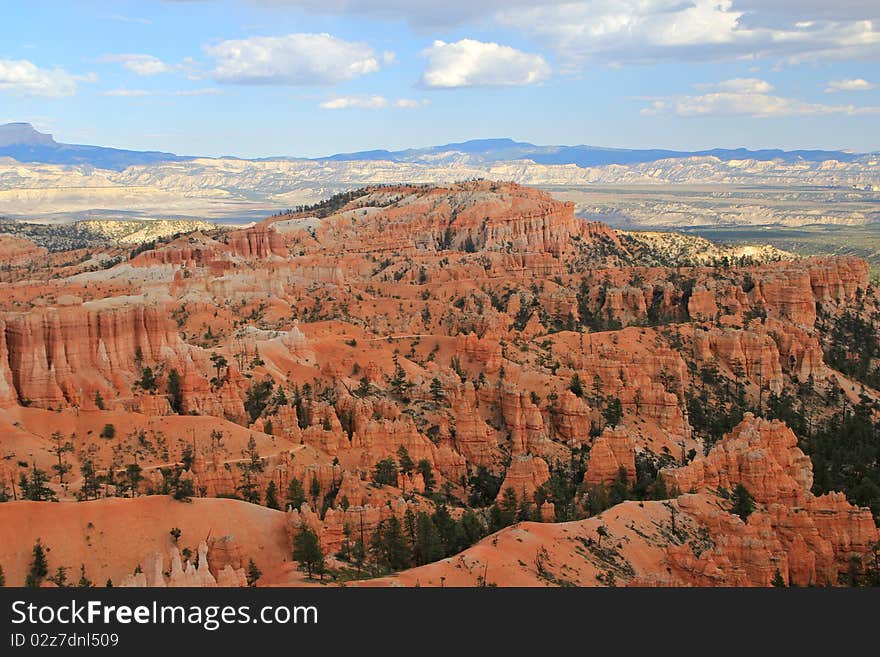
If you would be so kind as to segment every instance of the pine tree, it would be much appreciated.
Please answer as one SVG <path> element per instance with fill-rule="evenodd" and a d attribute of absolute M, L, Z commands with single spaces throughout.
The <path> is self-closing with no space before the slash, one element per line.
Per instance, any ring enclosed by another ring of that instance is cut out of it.
<path fill-rule="evenodd" d="M 324 558 L 317 535 L 312 530 L 307 527 L 302 527 L 294 540 L 293 559 L 306 568 L 309 579 L 312 578 L 313 573 L 319 573 L 323 578 Z"/>
<path fill-rule="evenodd" d="M 500 515 L 501 527 L 505 527 L 511 525 L 516 521 L 517 513 L 519 508 L 518 499 L 515 491 L 512 487 L 508 487 L 503 491 L 501 501 L 498 505 Z"/>
<path fill-rule="evenodd" d="M 786 583 L 778 567 L 770 584 L 774 587 L 787 587 Z"/>
<path fill-rule="evenodd" d="M 417 465 L 417 470 L 422 476 L 424 484 L 424 491 L 426 495 L 432 493 L 436 484 L 436 480 L 433 474 L 433 469 L 430 463 L 427 459 L 420 459 Z"/>
<path fill-rule="evenodd" d="M 26 577 L 25 584 L 26 587 L 35 588 L 39 587 L 48 574 L 48 564 L 45 551 L 38 538 L 32 549 L 32 559 L 29 571 Z"/>
<path fill-rule="evenodd" d="M 80 573 L 80 577 L 78 581 L 77 586 L 81 588 L 89 588 L 93 586 L 93 583 L 86 577 L 85 566 L 84 564 L 81 564 Z"/>
<path fill-rule="evenodd" d="M 271 480 L 268 485 L 265 492 L 265 506 L 272 509 L 280 509 L 280 505 L 277 496 L 277 487 L 274 480 Z"/>
<path fill-rule="evenodd" d="M 397 486 L 397 467 L 394 460 L 389 457 L 378 462 L 374 467 L 374 471 L 372 477 L 374 483 L 381 485 Z"/>
<path fill-rule="evenodd" d="M 262 572 L 251 557 L 249 560 L 246 576 L 248 587 L 255 587 L 257 582 L 261 576 Z"/>
<path fill-rule="evenodd" d="M 414 468 L 414 464 L 406 448 L 402 444 L 397 451 L 398 460 L 400 473 L 406 476 L 412 473 Z"/>
<path fill-rule="evenodd" d="M 755 503 L 749 491 L 740 483 L 736 487 L 731 497 L 732 504 L 731 513 L 739 516 L 744 522 L 755 509 Z"/>
<path fill-rule="evenodd" d="M 602 413 L 607 425 L 614 427 L 618 425 L 623 415 L 623 408 L 620 399 L 615 396 L 613 396 L 608 399 L 605 409 L 603 409 Z"/>
<path fill-rule="evenodd" d="M 169 399 L 169 403 L 173 411 L 178 414 L 182 413 L 183 398 L 182 393 L 180 376 L 177 370 L 172 368 L 168 374 L 167 389 Z"/>
<path fill-rule="evenodd" d="M 254 504 L 260 504 L 260 495 L 257 486 L 257 476 L 264 471 L 264 463 L 257 450 L 255 438 L 251 435 L 249 439 L 246 452 L 243 455 L 245 458 L 244 462 L 237 464 L 242 474 L 242 480 L 237 489 L 241 494 L 243 499 Z"/>
<path fill-rule="evenodd" d="M 439 531 L 429 515 L 424 512 L 419 512 L 416 518 L 416 536 L 413 554 L 416 565 L 421 565 L 442 559 L 445 555 L 445 547 Z"/>
<path fill-rule="evenodd" d="M 569 385 L 569 390 L 577 396 L 577 397 L 582 398 L 584 395 L 584 391 L 582 382 L 578 373 L 575 373 L 573 376 Z"/>
<path fill-rule="evenodd" d="M 80 464 L 80 470 L 82 478 L 82 483 L 80 491 L 80 495 L 86 500 L 93 499 L 97 499 L 101 485 L 95 470 L 93 461 L 89 458 L 84 458 Z"/>
<path fill-rule="evenodd" d="M 434 377 L 430 384 L 430 391 L 432 396 L 435 401 L 441 401 L 444 399 L 445 395 L 442 383 L 439 378 Z"/>
<path fill-rule="evenodd" d="M 47 486 L 49 478 L 46 473 L 38 468 L 34 463 L 29 481 L 24 474 L 21 475 L 20 484 L 23 499 L 34 501 L 57 501 L 53 490 Z"/>
<path fill-rule="evenodd" d="M 137 496 L 138 489 L 139 485 L 143 478 L 141 466 L 135 462 L 126 466 L 125 471 L 128 486 L 131 491 L 131 497 Z"/>
<path fill-rule="evenodd" d="M 380 570 L 397 571 L 409 567 L 410 561 L 409 548 L 399 520 L 394 515 L 387 519 L 380 522 L 374 531 L 371 541 L 370 551 Z"/>
<path fill-rule="evenodd" d="M 0 566 L 0 587 L 4 587 L 6 583 L 5 580 L 5 575 L 1 564 Z"/>
<path fill-rule="evenodd" d="M 288 484 L 287 499 L 287 503 L 295 509 L 299 509 L 306 500 L 306 498 L 301 481 L 293 476 Z"/>
<path fill-rule="evenodd" d="M 320 497 L 321 493 L 321 486 L 317 476 L 313 475 L 310 484 L 310 495 L 312 502 L 313 510 L 318 510 L 318 501 Z"/>

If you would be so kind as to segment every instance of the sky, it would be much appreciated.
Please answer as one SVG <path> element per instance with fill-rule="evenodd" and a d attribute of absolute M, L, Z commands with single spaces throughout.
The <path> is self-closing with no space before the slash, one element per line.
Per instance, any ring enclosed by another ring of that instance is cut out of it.
<path fill-rule="evenodd" d="M 61 141 L 193 155 L 257 157 L 284 155 L 309 157 L 377 148 L 396 149 L 502 136 L 539 144 L 586 144 L 610 147 L 696 149 L 718 147 L 847 149 L 862 152 L 880 150 L 880 0 L 584 0 L 577 2 L 530 0 L 2 0 L 0 14 L 0 122 L 27 121 Z"/>

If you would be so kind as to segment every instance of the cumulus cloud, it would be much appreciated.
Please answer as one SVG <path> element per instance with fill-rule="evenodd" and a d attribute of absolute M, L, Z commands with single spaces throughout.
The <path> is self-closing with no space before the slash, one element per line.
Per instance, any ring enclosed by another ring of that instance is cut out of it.
<path fill-rule="evenodd" d="M 861 17 L 869 10 L 866 2 L 862 12 L 854 10 L 845 15 L 818 11 L 803 13 L 796 3 L 785 4 L 786 12 L 781 12 L 782 0 L 776 1 L 777 9 L 772 17 L 763 13 L 757 1 L 753 0 L 742 10 L 731 0 L 585 0 L 527 7 L 513 7 L 498 13 L 498 20 L 523 31 L 556 50 L 571 66 L 592 59 L 618 64 L 641 64 L 664 60 L 714 60 L 771 57 L 790 63 L 846 58 L 874 57 L 880 54 L 880 24 Z"/>
<path fill-rule="evenodd" d="M 524 52 L 508 46 L 469 39 L 463 39 L 452 44 L 438 40 L 421 53 L 428 61 L 421 79 L 423 86 L 433 88 L 445 88 L 491 86 L 520 86 L 539 82 L 549 75 L 550 67 L 542 56 Z"/>
<path fill-rule="evenodd" d="M 337 97 L 327 101 L 323 102 L 318 105 L 323 109 L 346 109 L 350 108 L 371 109 L 381 109 L 387 107 L 388 103 L 387 99 L 379 95 L 372 95 L 370 96 L 349 96 Z"/>
<path fill-rule="evenodd" d="M 430 100 L 426 99 L 418 99 L 400 98 L 395 101 L 394 105 L 399 108 L 406 109 L 414 109 L 426 107 L 430 104 Z"/>
<path fill-rule="evenodd" d="M 77 89 L 77 81 L 92 82 L 97 81 L 97 77 L 94 73 L 83 76 L 72 75 L 62 68 L 45 69 L 39 67 L 27 60 L 20 60 L 0 59 L 0 91 L 10 91 L 24 95 L 47 97 L 63 97 L 73 95 Z"/>
<path fill-rule="evenodd" d="M 774 87 L 765 81 L 757 79 L 734 79 L 721 82 L 713 86 L 713 90 L 701 95 L 690 95 L 652 99 L 651 104 L 640 111 L 644 115 L 651 115 L 663 113 L 672 113 L 682 117 L 717 116 L 735 116 L 760 118 L 837 114 L 853 115 L 877 113 L 880 108 L 870 107 L 858 107 L 851 105 L 833 105 L 807 102 L 796 99 L 782 97 L 769 93 Z"/>
<path fill-rule="evenodd" d="M 119 63 L 124 67 L 129 70 L 140 76 L 151 76 L 171 72 L 173 68 L 160 59 L 152 55 L 146 54 L 113 54 L 101 57 L 100 61 L 104 62 Z"/>
<path fill-rule="evenodd" d="M 398 21 L 405 20 L 411 25 L 422 28 L 448 27 L 488 17 L 500 10 L 513 6 L 531 6 L 537 4 L 551 4 L 559 0 L 444 0 L 444 2 L 411 0 L 249 0 L 252 2 L 281 8 L 292 7 L 303 9 L 311 13 L 326 15 L 358 15 L 370 18 Z M 190 0 L 165 0 L 172 2 L 182 2 Z"/>
<path fill-rule="evenodd" d="M 860 78 L 852 79 L 833 80 L 829 82 L 825 92 L 830 93 L 852 91 L 862 91 L 874 89 L 877 85 Z"/>
<path fill-rule="evenodd" d="M 320 103 L 319 107 L 332 110 L 357 108 L 358 109 L 383 109 L 391 107 L 402 109 L 414 109 L 426 107 L 431 103 L 428 99 L 419 99 L 401 98 L 397 99 L 392 102 L 380 95 L 357 95 L 353 96 L 344 96 L 336 97 Z"/>
<path fill-rule="evenodd" d="M 743 94 L 747 93 L 756 94 L 765 94 L 773 90 L 773 86 L 766 81 L 755 78 L 736 78 L 718 83 L 717 88 L 722 91 Z"/>
<path fill-rule="evenodd" d="M 296 33 L 283 36 L 259 37 L 237 40 L 229 40 L 205 47 L 206 53 L 216 61 L 211 76 L 219 82 L 234 84 L 307 86 L 333 84 L 378 71 L 380 67 L 379 59 L 370 46 L 364 43 L 346 41 L 327 34 Z"/>

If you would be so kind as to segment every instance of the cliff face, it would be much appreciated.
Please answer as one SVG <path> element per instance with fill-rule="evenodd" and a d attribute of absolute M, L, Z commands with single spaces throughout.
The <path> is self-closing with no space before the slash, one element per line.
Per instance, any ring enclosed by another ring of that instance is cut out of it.
<path fill-rule="evenodd" d="M 347 211 L 324 223 L 317 231 L 321 238 L 349 244 L 352 249 L 375 252 L 393 249 L 419 249 L 473 251 L 480 250 L 546 253 L 556 256 L 573 251 L 572 238 L 592 243 L 606 243 L 622 249 L 618 236 L 604 224 L 584 222 L 574 217 L 574 204 L 555 201 L 548 195 L 516 185 L 477 181 L 446 187 L 425 188 L 401 186 L 379 188 L 353 202 Z M 357 226 L 355 236 L 352 223 Z M 371 209 L 359 211 L 363 206 Z"/>
<path fill-rule="evenodd" d="M 589 462 L 584 478 L 584 483 L 589 485 L 610 484 L 622 476 L 630 483 L 635 480 L 635 448 L 632 440 L 624 430 L 616 430 L 606 429 L 594 442 L 591 449 Z"/>
<path fill-rule="evenodd" d="M 840 492 L 816 497 L 810 491 L 814 477 L 810 460 L 797 446 L 797 439 L 791 430 L 778 421 L 767 421 L 749 415 L 705 456 L 699 456 L 689 465 L 660 472 L 668 485 L 683 491 L 714 494 L 721 490 L 733 491 L 738 484 L 744 486 L 760 506 L 744 522 L 698 496 L 684 496 L 678 501 L 681 508 L 708 528 L 714 547 L 696 556 L 687 544 L 669 547 L 669 559 L 676 576 L 699 585 L 715 584 L 768 586 L 777 569 L 786 581 L 799 586 L 836 584 L 848 574 L 853 558 L 862 568 L 870 557 L 871 546 L 880 536 L 869 510 L 852 506 Z"/>
<path fill-rule="evenodd" d="M 0 234 L 0 259 L 6 266 L 16 267 L 30 264 L 44 257 L 47 253 L 47 249 L 38 246 L 29 240 L 11 235 L 5 234 Z"/>
<path fill-rule="evenodd" d="M 498 546 L 481 544 L 473 559 L 507 564 L 513 573 L 499 584 L 549 582 L 527 569 L 544 538 L 552 542 L 558 583 L 765 584 L 778 571 L 795 583 L 837 582 L 853 556 L 863 559 L 876 531 L 869 514 L 836 495 L 811 496 L 811 467 L 788 428 L 750 418 L 719 441 L 749 408 L 821 425 L 843 408 L 880 399 L 869 378 L 880 359 L 869 360 L 862 377 L 858 353 L 880 310 L 863 262 L 845 258 L 738 264 L 659 266 L 668 256 L 625 234 L 576 218 L 571 205 L 516 185 L 479 181 L 432 188 L 410 185 L 366 189 L 238 230 L 200 226 L 200 231 L 158 241 L 132 257 L 122 249 L 58 254 L 2 271 L 0 307 L 0 496 L 21 498 L 20 479 L 42 468 L 53 493 L 63 501 L 115 495 L 118 508 L 137 508 L 138 497 L 169 493 L 200 498 L 237 496 L 282 509 L 285 548 L 303 525 L 314 529 L 328 552 L 336 553 L 355 527 L 367 536 L 382 519 L 446 506 L 452 518 L 467 516 L 469 542 L 506 520 L 490 508 L 510 487 L 526 508 L 517 517 L 581 517 L 623 497 L 640 497 L 570 526 L 571 536 L 543 526 L 501 531 Z M 154 537 L 125 544 L 128 561 L 153 559 L 144 573 L 114 572 L 132 582 L 205 584 L 237 581 L 254 548 L 252 543 L 188 538 L 190 555 L 206 540 L 209 572 L 186 565 L 187 557 L 169 558 L 168 527 Z M 743 483 L 759 504 L 747 523 L 730 514 L 730 502 L 717 492 Z M 262 567 L 269 582 L 300 583 L 285 556 Z M 661 502 L 656 468 L 692 460 L 688 466 L 662 471 L 666 490 L 684 494 Z M 58 475 L 55 449 L 69 441 L 74 451 L 61 453 L 72 469 Z M 89 460 L 103 485 L 86 485 Z M 468 582 L 467 568 L 443 576 Z M 377 472 L 378 463 L 391 459 L 395 471 Z M 570 560 L 580 572 L 561 572 Z M 604 525 L 618 543 L 597 532 Z"/>
<path fill-rule="evenodd" d="M 112 392 L 110 397 L 129 396 L 136 368 L 136 355 L 140 355 L 143 364 L 185 359 L 187 350 L 165 310 L 136 298 L 118 298 L 104 301 L 42 309 L 23 315 L 11 315 L 7 317 L 4 331 L 7 360 L 13 383 L 20 399 L 24 402 L 46 407 L 72 404 L 80 406 L 91 404 L 96 392 Z"/>

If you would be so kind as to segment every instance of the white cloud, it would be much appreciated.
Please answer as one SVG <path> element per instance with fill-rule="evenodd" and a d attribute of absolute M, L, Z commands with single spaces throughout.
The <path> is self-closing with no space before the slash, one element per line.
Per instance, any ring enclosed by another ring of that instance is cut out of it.
<path fill-rule="evenodd" d="M 428 59 L 421 81 L 424 86 L 432 88 L 448 88 L 486 86 L 520 86 L 538 82 L 549 76 L 550 68 L 542 56 L 524 52 L 508 46 L 469 39 L 463 39 L 457 42 L 448 43 L 438 40 L 420 54 Z"/>
<path fill-rule="evenodd" d="M 27 60 L 20 60 L 0 59 L 0 91 L 10 91 L 30 96 L 57 97 L 72 96 L 76 91 L 78 81 L 93 82 L 97 80 L 97 76 L 91 74 L 84 76 L 75 76 L 61 68 L 47 69 L 41 68 Z"/>
<path fill-rule="evenodd" d="M 814 103 L 772 95 L 773 86 L 763 80 L 749 78 L 723 81 L 711 86 L 713 90 L 701 95 L 690 95 L 651 99 L 651 104 L 640 111 L 644 115 L 653 115 L 663 113 L 673 113 L 682 117 L 715 116 L 741 116 L 755 118 L 786 117 L 835 114 L 854 115 L 876 113 L 880 108 L 870 107 L 856 107 L 852 105 L 833 105 Z"/>
<path fill-rule="evenodd" d="M 551 4 L 559 0 L 444 0 L 443 2 L 419 0 L 251 0 L 251 2 L 278 7 L 297 7 L 316 14 L 327 15 L 359 15 L 374 19 L 397 21 L 404 20 L 410 24 L 420 28 L 431 28 L 455 26 L 470 21 L 486 18 L 498 11 L 513 6 L 532 6 L 538 4 Z M 167 0 L 166 1 L 182 2 L 190 0 Z"/>
<path fill-rule="evenodd" d="M 99 61 L 106 62 L 116 62 L 122 64 L 122 66 L 140 76 L 152 76 L 170 72 L 175 69 L 156 57 L 146 54 L 114 54 L 101 57 Z"/>
<path fill-rule="evenodd" d="M 874 89 L 877 85 L 860 78 L 853 79 L 833 80 L 829 82 L 825 92 L 830 93 L 852 91 L 862 91 Z"/>
<path fill-rule="evenodd" d="M 394 105 L 399 108 L 406 109 L 415 109 L 430 106 L 430 99 L 418 99 L 400 98 L 395 101 Z"/>
<path fill-rule="evenodd" d="M 760 8 L 738 9 L 732 0 L 583 0 L 579 2 L 563 2 L 526 8 L 516 7 L 500 11 L 496 17 L 500 22 L 520 29 L 556 51 L 573 67 L 592 59 L 617 64 L 643 64 L 663 60 L 715 60 L 771 57 L 790 63 L 847 58 L 874 58 L 880 53 L 880 23 L 867 19 L 867 4 L 858 12 L 854 7 L 850 14 L 800 10 L 794 2 L 783 13 L 780 0 L 772 13 L 763 12 Z"/>
<path fill-rule="evenodd" d="M 248 39 L 223 41 L 215 45 L 205 47 L 206 52 L 215 59 L 215 67 L 212 72 L 213 78 L 219 82 L 235 84 L 267 84 L 301 86 L 333 84 L 378 71 L 380 67 L 379 59 L 370 46 L 364 43 L 344 41 L 328 34 L 293 33 L 285 36 L 269 37 L 253 37 Z"/>
<path fill-rule="evenodd" d="M 722 91 L 736 93 L 765 94 L 773 90 L 773 86 L 769 83 L 763 80 L 755 78 L 735 78 L 718 83 L 717 88 Z"/>
<path fill-rule="evenodd" d="M 388 103 L 387 99 L 379 95 L 373 95 L 369 96 L 349 96 L 339 97 L 323 102 L 319 106 L 323 109 L 346 109 L 350 108 L 369 109 L 381 109 L 387 107 Z"/>
<path fill-rule="evenodd" d="M 344 96 L 336 97 L 320 103 L 319 107 L 330 110 L 355 108 L 362 109 L 384 109 L 390 107 L 402 109 L 416 109 L 426 107 L 431 104 L 429 99 L 421 99 L 399 98 L 392 102 L 380 95 L 357 95 L 355 96 Z"/>

